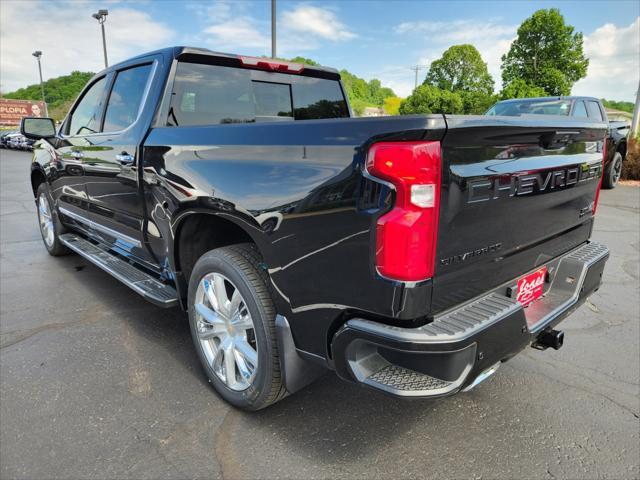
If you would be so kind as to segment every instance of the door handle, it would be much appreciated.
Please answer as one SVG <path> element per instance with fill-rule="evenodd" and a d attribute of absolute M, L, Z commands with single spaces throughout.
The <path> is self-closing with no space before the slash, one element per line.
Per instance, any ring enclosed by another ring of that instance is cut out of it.
<path fill-rule="evenodd" d="M 70 152 L 70 154 L 74 159 L 79 160 L 83 158 L 84 158 L 84 153 L 81 151 L 74 150 Z"/>
<path fill-rule="evenodd" d="M 116 155 L 116 160 L 122 164 L 123 165 L 129 165 L 133 164 L 135 160 L 134 156 L 127 153 L 128 152 L 123 152 L 121 153 Z"/>

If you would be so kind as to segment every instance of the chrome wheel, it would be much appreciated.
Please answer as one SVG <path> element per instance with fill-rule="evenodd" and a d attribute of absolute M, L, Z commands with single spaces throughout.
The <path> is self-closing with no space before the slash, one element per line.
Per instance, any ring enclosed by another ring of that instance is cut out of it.
<path fill-rule="evenodd" d="M 44 241 L 49 249 L 54 245 L 55 233 L 51 210 L 50 211 L 49 203 L 44 193 L 41 193 L 38 199 L 38 215 L 41 233 Z"/>
<path fill-rule="evenodd" d="M 614 158 L 614 162 L 612 170 L 613 170 L 612 184 L 616 185 L 621 176 L 622 164 L 622 158 L 620 154 L 616 153 L 616 155 Z"/>
<path fill-rule="evenodd" d="M 237 288 L 228 278 L 218 273 L 211 273 L 204 276 L 199 282 L 195 296 L 196 334 L 209 366 L 220 380 L 231 390 L 240 391 L 247 389 L 253 381 L 258 367 L 258 355 L 254 324 L 245 301 Z"/>

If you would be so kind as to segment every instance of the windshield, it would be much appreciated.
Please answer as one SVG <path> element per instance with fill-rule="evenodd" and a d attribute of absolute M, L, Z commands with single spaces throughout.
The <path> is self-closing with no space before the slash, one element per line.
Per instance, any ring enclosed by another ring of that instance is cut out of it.
<path fill-rule="evenodd" d="M 514 116 L 534 114 L 551 115 L 561 115 L 568 116 L 571 104 L 571 100 L 551 100 L 540 99 L 536 100 L 507 101 L 496 103 L 485 115 L 497 115 Z"/>

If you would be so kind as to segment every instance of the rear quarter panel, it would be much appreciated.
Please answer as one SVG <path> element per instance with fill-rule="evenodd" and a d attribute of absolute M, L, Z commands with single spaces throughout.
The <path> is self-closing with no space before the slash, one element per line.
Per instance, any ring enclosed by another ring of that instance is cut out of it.
<path fill-rule="evenodd" d="M 263 256 L 275 291 L 278 311 L 288 318 L 298 347 L 325 357 L 327 334 L 340 316 L 364 311 L 376 316 L 395 316 L 399 308 L 402 290 L 400 285 L 378 279 L 372 267 L 371 242 L 373 219 L 380 209 L 364 209 L 357 204 L 363 189 L 362 171 L 366 150 L 371 142 L 382 139 L 399 140 L 440 139 L 445 131 L 442 116 L 429 116 L 299 121 L 190 127 L 154 127 L 145 142 L 143 184 L 150 221 L 159 230 L 160 238 L 150 239 L 154 254 L 162 261 L 173 264 L 171 246 L 178 223 L 188 212 L 203 211 L 228 219 L 245 229 L 257 244 Z M 423 295 L 426 306 L 429 291 L 425 289 Z"/>

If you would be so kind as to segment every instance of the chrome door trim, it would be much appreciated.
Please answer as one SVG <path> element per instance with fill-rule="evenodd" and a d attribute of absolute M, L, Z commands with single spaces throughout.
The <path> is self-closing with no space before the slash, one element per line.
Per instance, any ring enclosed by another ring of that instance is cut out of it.
<path fill-rule="evenodd" d="M 66 216 L 67 216 L 96 230 L 121 240 L 126 243 L 131 244 L 136 247 L 141 248 L 143 244 L 138 240 L 87 218 L 81 215 L 71 211 L 63 207 L 59 207 L 59 211 Z"/>

